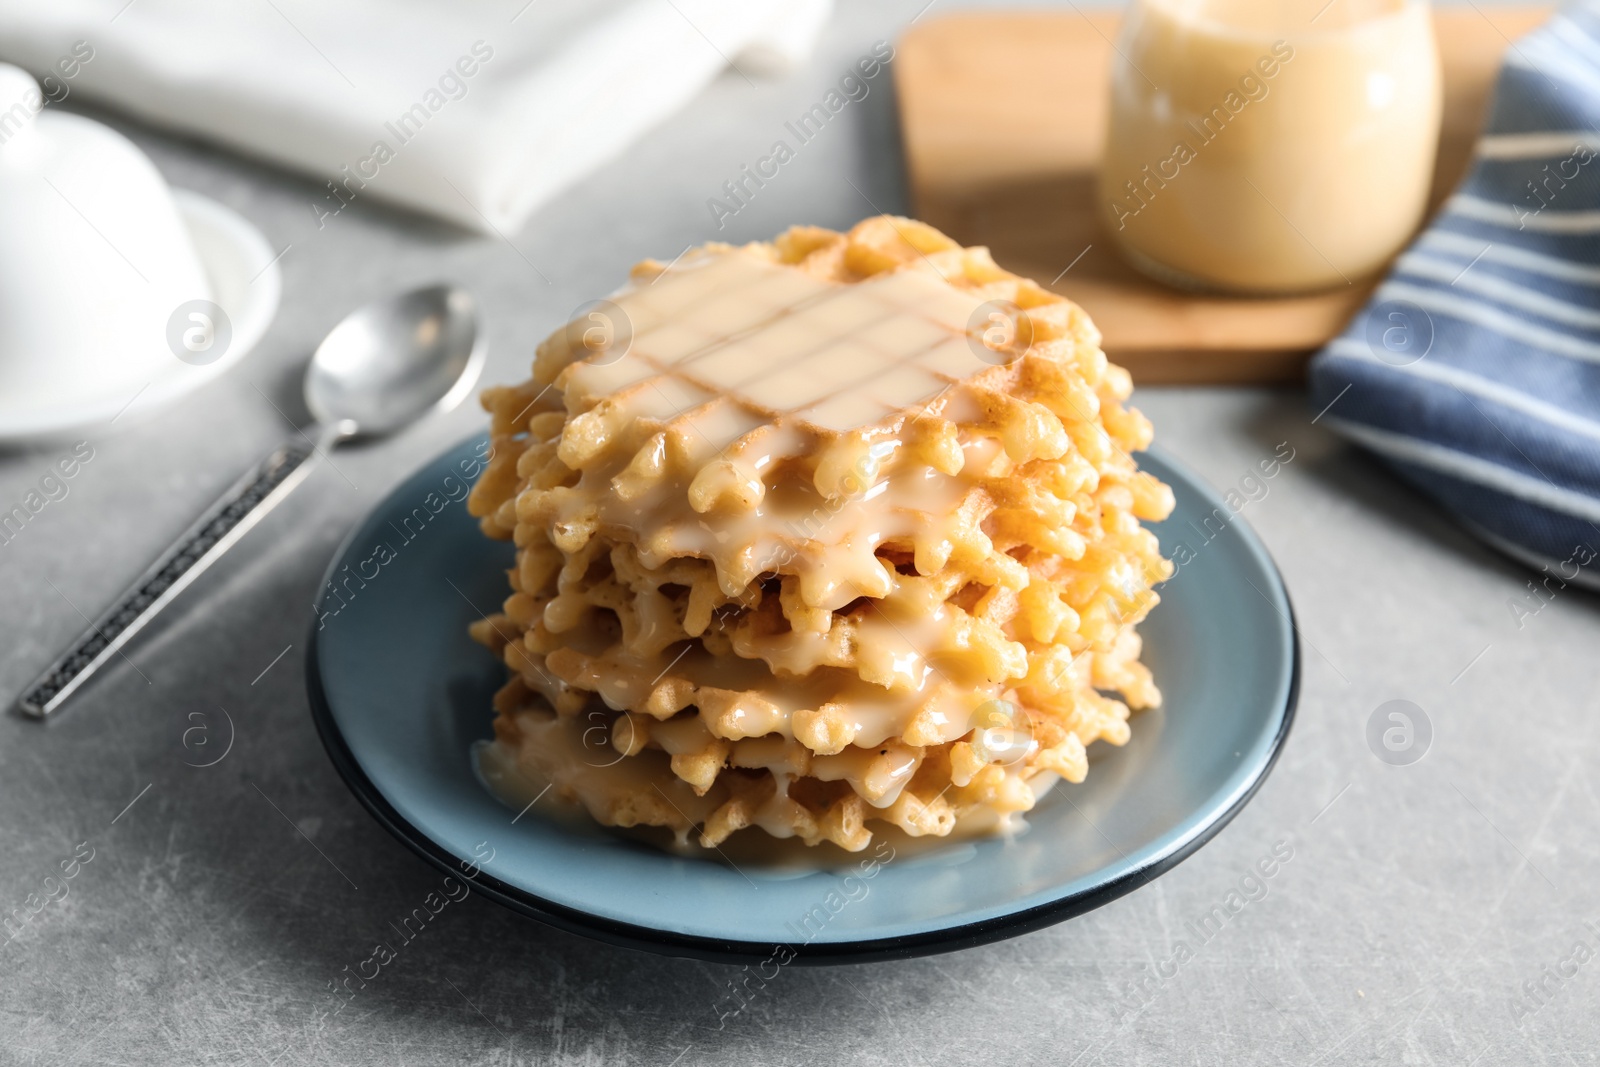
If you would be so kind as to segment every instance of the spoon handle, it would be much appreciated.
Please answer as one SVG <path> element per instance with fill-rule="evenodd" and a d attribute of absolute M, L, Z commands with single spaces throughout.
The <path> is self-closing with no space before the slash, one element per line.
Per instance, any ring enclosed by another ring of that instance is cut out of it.
<path fill-rule="evenodd" d="M 119 598 L 74 641 L 70 648 L 25 690 L 17 705 L 24 715 L 42 720 L 61 708 L 68 697 L 183 590 L 276 505 L 309 473 L 322 449 L 309 437 L 285 443 L 239 480 L 182 535 Z"/>

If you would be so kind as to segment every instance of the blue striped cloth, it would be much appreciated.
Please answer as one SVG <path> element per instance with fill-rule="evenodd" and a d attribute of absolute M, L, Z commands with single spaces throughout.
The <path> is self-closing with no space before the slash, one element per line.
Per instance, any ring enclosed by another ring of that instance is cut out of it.
<path fill-rule="evenodd" d="M 1342 335 L 1315 357 L 1310 368 L 1311 403 L 1321 420 L 1376 453 L 1490 544 L 1561 579 L 1600 588 L 1600 0 L 1570 5 L 1509 49 L 1470 174 L 1425 232 L 1398 258 L 1390 275 Z"/>

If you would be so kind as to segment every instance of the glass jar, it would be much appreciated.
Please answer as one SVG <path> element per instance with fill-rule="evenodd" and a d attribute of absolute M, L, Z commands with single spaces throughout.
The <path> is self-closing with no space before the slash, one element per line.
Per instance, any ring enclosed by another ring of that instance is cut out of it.
<path fill-rule="evenodd" d="M 1378 270 L 1407 242 L 1426 210 L 1438 137 L 1441 101 L 1439 62 L 1427 0 L 1329 0 L 1255 0 L 1134 0 L 1120 33 L 1113 65 L 1108 133 L 1099 193 L 1105 222 L 1127 258 L 1145 273 L 1181 287 L 1253 293 L 1287 293 L 1350 284 Z"/>

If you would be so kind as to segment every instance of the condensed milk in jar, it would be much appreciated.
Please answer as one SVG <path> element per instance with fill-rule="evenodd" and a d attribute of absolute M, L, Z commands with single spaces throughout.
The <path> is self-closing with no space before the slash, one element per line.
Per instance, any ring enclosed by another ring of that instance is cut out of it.
<path fill-rule="evenodd" d="M 1145 273 L 1181 287 L 1249 293 L 1285 293 L 1348 285 L 1377 271 L 1405 244 L 1423 217 L 1430 189 L 1440 121 L 1440 71 L 1430 12 L 1425 0 L 1134 0 L 1121 31 L 1113 64 L 1109 123 L 1099 191 L 1103 220 L 1126 257 Z"/>

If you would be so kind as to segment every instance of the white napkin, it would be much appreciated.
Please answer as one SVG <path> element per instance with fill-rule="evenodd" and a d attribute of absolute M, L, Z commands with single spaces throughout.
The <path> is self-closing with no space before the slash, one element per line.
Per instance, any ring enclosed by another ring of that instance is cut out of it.
<path fill-rule="evenodd" d="M 346 204 L 370 197 L 405 205 L 481 231 L 511 233 L 555 193 L 620 154 L 643 131 L 683 105 L 729 65 L 746 79 L 779 71 L 805 57 L 829 12 L 832 0 L 340 0 L 0 0 L 0 58 L 32 70 L 56 102 L 80 95 L 158 125 L 201 136 L 312 174 L 329 183 L 307 208 L 326 227 Z"/>

